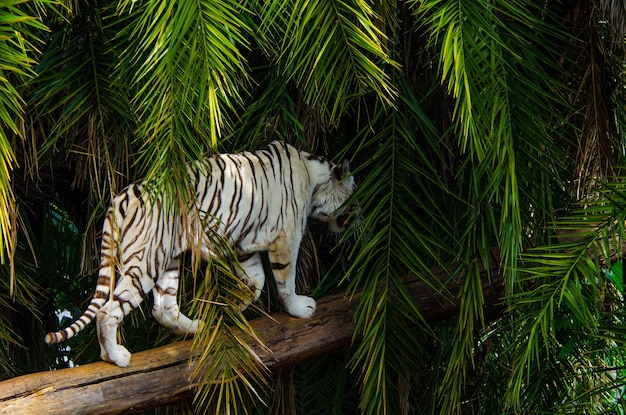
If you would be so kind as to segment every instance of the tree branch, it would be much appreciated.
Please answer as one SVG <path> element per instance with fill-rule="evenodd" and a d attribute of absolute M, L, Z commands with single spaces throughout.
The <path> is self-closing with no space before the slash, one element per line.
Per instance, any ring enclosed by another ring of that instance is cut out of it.
<path fill-rule="evenodd" d="M 189 359 L 192 341 L 188 340 L 133 354 L 130 366 L 124 369 L 102 361 L 79 367 L 26 375 L 0 382 L 0 413 L 21 414 L 28 415 L 38 413 L 104 414 L 131 413 L 193 397 L 195 389 L 190 383 L 190 377 L 193 369 Z M 341 294 L 319 299 L 316 313 L 313 318 L 305 320 L 293 318 L 284 313 L 278 313 L 253 320 L 251 324 L 270 349 L 271 354 L 259 347 L 252 346 L 266 366 L 272 371 L 348 347 L 352 342 L 355 328 L 353 317 L 361 295 L 360 291 L 350 299 Z M 448 318 L 458 313 L 460 281 L 448 284 L 450 298 L 443 298 L 413 278 L 407 278 L 407 284 L 426 320 L 431 322 Z M 496 305 L 503 296 L 503 278 L 495 268 L 490 273 L 491 280 L 484 272 L 483 286 L 486 305 Z M 445 282 L 449 276 L 442 270 L 433 270 Z"/>

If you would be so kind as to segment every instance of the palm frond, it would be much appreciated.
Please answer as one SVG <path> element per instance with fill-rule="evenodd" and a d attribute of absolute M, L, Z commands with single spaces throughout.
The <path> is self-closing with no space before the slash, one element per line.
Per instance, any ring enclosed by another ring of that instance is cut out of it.
<path fill-rule="evenodd" d="M 276 414 L 296 413 L 317 414 L 337 414 L 358 413 L 358 397 L 354 383 L 355 379 L 346 369 L 350 357 L 349 353 L 342 352 L 329 355 L 326 359 L 317 359 L 301 363 L 294 367 L 291 382 L 295 392 L 294 401 L 295 412 L 276 411 Z"/>
<path fill-rule="evenodd" d="M 131 134 L 133 121 L 128 101 L 121 91 L 112 84 L 111 75 L 116 63 L 114 54 L 110 50 L 110 43 L 117 27 L 108 25 L 111 11 L 110 7 L 85 4 L 68 10 L 66 15 L 52 15 L 49 24 L 55 29 L 47 44 L 37 68 L 38 77 L 32 84 L 31 104 L 33 108 L 33 117 L 38 117 L 37 129 L 42 131 L 34 164 L 53 158 L 58 148 L 72 148 L 78 168 L 75 186 L 81 187 L 87 177 L 93 189 L 93 197 L 96 202 L 108 201 L 109 191 L 117 192 L 128 180 L 130 169 L 128 160 L 128 138 Z"/>
<path fill-rule="evenodd" d="M 368 231 L 361 234 L 353 255 L 353 264 L 347 275 L 352 290 L 362 286 L 363 292 L 356 315 L 357 333 L 362 336 L 362 342 L 354 352 L 351 367 L 359 372 L 362 385 L 360 406 L 363 413 L 395 413 L 409 396 L 400 397 L 394 386 L 398 380 L 418 370 L 417 366 L 406 368 L 407 362 L 418 363 L 420 346 L 411 328 L 416 326 L 424 333 L 430 332 L 404 285 L 406 273 L 411 272 L 419 277 L 428 286 L 440 293 L 446 293 L 443 287 L 428 268 L 434 263 L 446 263 L 437 256 L 450 234 L 432 238 L 431 227 L 448 224 L 440 207 L 430 199 L 421 197 L 437 186 L 443 187 L 429 161 L 429 157 L 418 144 L 424 139 L 415 133 L 419 131 L 433 141 L 438 140 L 436 129 L 422 111 L 416 97 L 405 90 L 401 97 L 403 111 L 389 113 L 378 107 L 370 120 L 381 128 L 370 137 L 369 125 L 359 136 L 360 150 L 371 156 L 362 170 L 366 177 L 354 195 L 363 213 L 360 226 Z"/>
<path fill-rule="evenodd" d="M 299 118 L 299 112 L 297 99 L 292 92 L 287 77 L 280 73 L 279 68 L 260 58 L 252 69 L 256 82 L 256 88 L 252 90 L 242 106 L 240 122 L 229 138 L 229 142 L 237 148 L 256 148 L 258 143 L 265 142 L 269 139 L 279 139 L 291 142 L 307 142 L 303 136 L 304 128 Z"/>
<path fill-rule="evenodd" d="M 205 413 L 248 413 L 254 406 L 267 405 L 263 400 L 268 383 L 267 370 L 250 344 L 255 344 L 262 348 L 266 346 L 237 307 L 250 295 L 249 288 L 242 283 L 233 271 L 234 256 L 228 256 L 229 260 L 216 259 L 207 267 L 205 277 L 198 285 L 197 291 L 199 298 L 194 306 L 196 315 L 204 323 L 194 338 L 193 353 L 198 356 L 192 377 L 198 385 L 198 392 L 195 398 L 196 405 Z"/>
<path fill-rule="evenodd" d="M 26 167 L 36 171 L 50 170 L 52 177 L 61 177 L 60 171 L 67 172 L 68 178 L 73 189 L 85 189 L 90 207 L 84 217 L 78 221 L 86 234 L 83 262 L 86 272 L 92 269 L 91 259 L 100 248 L 96 245 L 97 225 L 98 219 L 108 205 L 111 193 L 116 193 L 128 183 L 133 175 L 130 138 L 134 129 L 134 121 L 127 95 L 113 84 L 111 76 L 116 63 L 116 55 L 111 49 L 111 40 L 124 21 L 111 23 L 111 14 L 115 12 L 110 4 L 88 2 L 66 6 L 60 5 L 45 21 L 52 29 L 36 69 L 38 75 L 30 84 L 29 138 L 33 149 L 26 157 Z M 46 182 L 46 186 L 55 187 L 54 180 L 46 175 L 40 177 L 31 172 L 34 181 Z"/>
<path fill-rule="evenodd" d="M 493 260 L 499 260 L 507 277 L 507 296 L 512 295 L 518 286 L 517 267 L 524 242 L 533 229 L 535 218 L 552 218 L 554 199 L 541 199 L 526 190 L 540 183 L 549 188 L 563 186 L 562 173 L 567 171 L 567 166 L 546 163 L 545 154 L 558 151 L 550 136 L 550 125 L 562 125 L 562 120 L 546 118 L 553 106 L 565 107 L 547 70 L 554 70 L 549 61 L 558 51 L 546 48 L 538 50 L 528 45 L 546 45 L 546 40 L 559 35 L 543 23 L 543 11 L 525 2 L 462 2 L 419 2 L 414 6 L 432 40 L 432 45 L 441 51 L 439 58 L 442 81 L 454 101 L 453 122 L 460 162 L 455 174 L 462 183 L 455 192 L 463 202 L 455 208 L 458 222 L 456 237 L 459 266 L 455 274 L 463 279 L 464 289 L 453 348 L 440 389 L 441 394 L 446 396 L 442 410 L 447 413 L 460 412 L 467 369 L 473 367 L 477 335 L 484 327 L 481 269 L 490 269 Z M 493 246 L 499 246 L 499 258 L 494 258 L 491 251 Z M 528 187 L 524 182 L 534 176 L 540 179 Z M 526 99 L 527 95 L 529 88 L 533 91 L 533 101 Z M 553 192 L 541 192 L 543 198 Z"/>
<path fill-rule="evenodd" d="M 138 121 L 137 142 L 139 153 L 137 163 L 148 166 L 147 177 L 154 180 L 157 187 L 176 194 L 175 189 L 185 189 L 184 165 L 186 161 L 200 158 L 210 149 L 216 146 L 224 128 L 230 128 L 227 116 L 235 103 L 241 101 L 241 90 L 248 84 L 245 54 L 248 43 L 246 37 L 251 30 L 245 17 L 248 12 L 239 2 L 210 1 L 195 2 L 148 2 L 138 7 L 132 2 L 120 2 L 120 15 L 131 17 L 128 25 L 118 33 L 118 37 L 128 42 L 121 56 L 116 77 L 125 85 L 133 85 L 128 91 Z"/>
<path fill-rule="evenodd" d="M 46 29 L 39 19 L 31 14 L 29 8 L 23 6 L 21 1 L 6 1 L 0 7 L 0 15 L 2 23 L 0 27 L 0 77 L 2 84 L 0 91 L 0 122 L 2 126 L 0 130 L 0 203 L 2 207 L 0 215 L 0 262 L 5 263 L 8 254 L 10 259 L 16 247 L 15 243 L 17 230 L 15 220 L 17 208 L 11 184 L 11 175 L 16 163 L 16 157 L 14 151 L 14 145 L 16 140 L 23 137 L 22 122 L 24 118 L 25 106 L 25 101 L 22 90 L 26 81 L 35 75 L 33 68 L 41 41 L 40 33 Z M 42 8 L 50 2 L 39 2 Z M 13 287 L 13 274 L 11 278 Z"/>
<path fill-rule="evenodd" d="M 266 3 L 261 9 L 261 28 L 267 28 L 270 33 L 278 33 L 271 39 L 267 39 L 267 45 L 282 71 L 295 80 L 308 104 L 332 123 L 336 124 L 340 115 L 353 105 L 354 99 L 372 93 L 388 105 L 394 102 L 396 90 L 386 69 L 397 67 L 384 46 L 385 34 L 377 27 L 379 18 L 366 2 L 352 0 L 335 2 L 325 1 L 317 2 L 282 0 Z"/>
<path fill-rule="evenodd" d="M 555 224 L 561 241 L 530 251 L 523 256 L 522 283 L 527 289 L 511 298 L 510 311 L 517 317 L 515 335 L 517 340 L 511 343 L 513 362 L 509 388 L 507 394 L 508 403 L 515 410 L 536 410 L 526 405 L 544 405 L 546 409 L 558 409 L 552 405 L 573 405 L 586 401 L 589 407 L 608 404 L 605 393 L 621 382 L 623 375 L 613 376 L 607 372 L 616 369 L 609 355 L 621 356 L 623 352 L 624 334 L 621 329 L 622 319 L 615 308 L 607 307 L 611 302 L 624 303 L 620 295 L 606 278 L 606 271 L 618 255 L 626 235 L 623 224 L 626 217 L 623 179 L 615 183 L 602 185 L 595 200 L 591 200 Z M 601 344 L 608 340 L 614 344 L 613 350 Z"/>

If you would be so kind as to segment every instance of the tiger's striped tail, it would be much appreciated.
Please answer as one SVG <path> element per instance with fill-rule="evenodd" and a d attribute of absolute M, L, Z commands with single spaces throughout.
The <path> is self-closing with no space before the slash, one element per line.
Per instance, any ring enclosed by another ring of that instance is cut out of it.
<path fill-rule="evenodd" d="M 107 301 L 112 288 L 112 278 L 115 274 L 115 266 L 117 255 L 117 245 L 119 229 L 115 220 L 115 213 L 112 206 L 107 212 L 103 226 L 101 248 L 101 261 L 96 289 L 89 305 L 80 317 L 72 324 L 66 328 L 60 331 L 47 333 L 44 339 L 47 344 L 53 344 L 60 343 L 72 337 L 82 330 L 93 321 L 97 313 L 100 309 Z"/>

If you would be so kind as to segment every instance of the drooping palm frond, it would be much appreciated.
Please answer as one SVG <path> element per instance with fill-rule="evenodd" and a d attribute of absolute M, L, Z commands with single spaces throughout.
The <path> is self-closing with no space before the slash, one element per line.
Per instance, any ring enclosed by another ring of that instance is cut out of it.
<path fill-rule="evenodd" d="M 365 231 L 360 234 L 353 255 L 353 264 L 347 275 L 352 290 L 362 286 L 363 292 L 356 315 L 357 332 L 363 339 L 357 347 L 350 365 L 359 375 L 362 383 L 360 406 L 363 413 L 396 413 L 400 407 L 408 403 L 409 395 L 400 393 L 397 387 L 398 382 L 412 383 L 411 374 L 419 373 L 419 351 L 421 347 L 413 330 L 413 326 L 427 334 L 429 330 L 404 284 L 408 272 L 415 274 L 428 286 L 445 296 L 445 290 L 429 269 L 435 263 L 445 264 L 438 255 L 452 237 L 451 229 L 436 236 L 432 230 L 445 228 L 449 223 L 441 206 L 426 195 L 431 194 L 434 188 L 443 187 L 430 162 L 431 152 L 421 147 L 425 142 L 435 143 L 439 140 L 436 129 L 422 111 L 418 98 L 407 89 L 400 89 L 400 111 L 387 111 L 380 107 L 371 112 L 370 122 L 356 139 L 361 151 L 370 156 L 361 173 L 367 176 L 360 184 L 355 196 L 363 215 L 358 226 Z M 371 135 L 371 125 L 377 128 Z"/>
<path fill-rule="evenodd" d="M 30 173 L 33 188 L 46 188 L 43 203 L 59 203 L 63 200 L 76 199 L 65 207 L 81 213 L 72 218 L 85 235 L 82 265 L 84 273 L 90 273 L 96 265 L 93 260 L 98 251 L 99 218 L 103 215 L 112 194 L 124 187 L 132 179 L 132 149 L 130 145 L 134 124 L 127 96 L 113 84 L 111 74 L 116 62 L 110 43 L 122 22 L 118 22 L 118 26 L 110 25 L 107 19 L 111 12 L 110 4 L 99 2 L 86 2 L 59 6 L 46 20 L 51 31 L 36 69 L 37 77 L 30 82 L 28 146 L 30 151 L 26 152 L 24 169 Z"/>
<path fill-rule="evenodd" d="M 511 299 L 510 311 L 516 320 L 512 329 L 516 339 L 510 345 L 514 357 L 506 402 L 512 409 L 526 411 L 542 410 L 561 411 L 574 406 L 587 408 L 584 413 L 591 413 L 592 408 L 610 410 L 617 402 L 606 397 L 624 382 L 624 374 L 621 370 L 626 349 L 623 328 L 623 295 L 607 276 L 616 260 L 621 260 L 621 248 L 626 237 L 624 225 L 626 218 L 625 182 L 623 178 L 615 182 L 603 184 L 594 200 L 588 200 L 575 211 L 555 223 L 559 235 L 556 243 L 540 247 L 523 255 L 522 283 L 527 287 Z"/>
<path fill-rule="evenodd" d="M 58 157 L 57 151 L 69 148 L 68 154 L 62 154 L 65 163 L 77 165 L 73 187 L 88 186 L 94 204 L 107 203 L 111 191 L 117 192 L 128 182 L 130 173 L 129 140 L 133 128 L 133 120 L 128 101 L 122 90 L 113 85 L 111 74 L 116 64 L 115 53 L 111 51 L 110 43 L 118 27 L 111 25 L 106 21 L 112 10 L 96 2 L 89 2 L 70 8 L 61 8 L 61 13 L 51 16 L 49 23 L 53 30 L 36 69 L 38 76 L 31 84 L 32 91 L 30 101 L 33 124 L 32 139 L 37 150 L 31 163 L 45 165 L 48 160 Z"/>
<path fill-rule="evenodd" d="M 440 62 L 443 81 L 455 100 L 454 125 L 457 132 L 459 151 L 468 155 L 476 181 L 471 203 L 495 202 L 502 208 L 494 219 L 499 225 L 494 231 L 501 239 L 503 261 L 506 268 L 514 267 L 522 242 L 522 212 L 526 207 L 519 204 L 524 200 L 518 170 L 526 168 L 519 163 L 531 162 L 543 173 L 553 174 L 538 157 L 538 150 L 548 149 L 557 151 L 550 138 L 550 123 L 558 124 L 562 120 L 549 118 L 541 112 L 556 104 L 563 105 L 554 89 L 554 82 L 546 71 L 552 68 L 551 58 L 557 51 L 536 49 L 528 46 L 541 44 L 555 34 L 540 21 L 541 11 L 524 2 L 426 2 L 417 8 L 441 53 Z M 522 91 L 533 94 L 531 100 L 518 92 Z"/>
<path fill-rule="evenodd" d="M 210 1 L 196 2 L 147 2 L 141 5 L 124 1 L 120 2 L 119 16 L 128 16 L 128 24 L 116 36 L 124 42 L 116 76 L 125 86 L 138 122 L 136 146 L 139 151 L 137 163 L 144 165 L 148 180 L 155 180 L 155 185 L 173 195 L 179 190 L 186 190 L 185 162 L 201 158 L 211 149 L 215 149 L 224 129 L 232 128 L 229 119 L 234 103 L 241 102 L 241 95 L 249 83 L 245 54 L 248 45 L 247 36 L 252 30 L 248 25 L 246 7 L 238 2 Z"/>
<path fill-rule="evenodd" d="M 291 377 L 282 382 L 293 389 L 293 411 L 283 410 L 275 405 L 275 414 L 300 413 L 313 415 L 336 414 L 353 414 L 358 413 L 358 407 L 359 403 L 357 389 L 354 384 L 356 378 L 346 369 L 350 358 L 350 353 L 341 352 L 327 356 L 323 359 L 316 359 L 304 362 L 286 370 Z"/>
<path fill-rule="evenodd" d="M 317 2 L 281 0 L 265 3 L 259 8 L 261 16 L 261 29 L 273 34 L 264 38 L 267 49 L 282 71 L 290 78 L 294 79 L 307 103 L 332 124 L 337 124 L 340 116 L 352 106 L 355 99 L 373 93 L 384 102 L 391 105 L 396 94 L 396 88 L 391 81 L 387 70 L 398 66 L 389 56 L 384 45 L 386 35 L 378 27 L 379 18 L 367 2 L 359 1 L 325 1 Z"/>
<path fill-rule="evenodd" d="M 287 77 L 281 73 L 275 65 L 271 65 L 264 57 L 259 57 L 258 61 L 250 62 L 252 69 L 252 75 L 255 79 L 256 87 L 250 91 L 249 96 L 245 97 L 239 123 L 232 133 L 232 137 L 228 137 L 230 143 L 236 148 L 247 149 L 259 147 L 263 143 L 271 139 L 280 139 L 292 142 L 308 142 L 303 136 L 305 129 L 299 118 L 297 96 L 294 96 Z"/>
<path fill-rule="evenodd" d="M 459 161 L 455 174 L 459 181 L 451 191 L 465 202 L 456 209 L 456 246 L 459 264 L 454 273 L 463 280 L 464 287 L 455 339 L 440 390 L 445 399 L 441 410 L 448 413 L 460 412 L 467 369 L 474 365 L 473 357 L 477 335 L 485 324 L 483 290 L 480 276 L 482 269 L 490 269 L 493 261 L 492 247 L 497 245 L 502 269 L 507 277 L 507 295 L 513 294 L 518 286 L 516 270 L 522 248 L 541 221 L 552 218 L 556 196 L 551 189 L 562 187 L 567 165 L 546 163 L 550 154 L 560 154 L 551 137 L 552 126 L 563 124 L 561 119 L 554 116 L 549 109 L 564 106 L 548 70 L 555 70 L 552 60 L 557 51 L 546 48 L 536 48 L 530 45 L 546 45 L 547 40 L 558 36 L 543 21 L 543 11 L 526 2 L 419 2 L 414 6 L 432 40 L 432 46 L 440 51 L 439 60 L 442 79 L 454 101 L 454 111 L 451 122 L 457 139 L 454 149 Z"/>
<path fill-rule="evenodd" d="M 41 33 L 47 28 L 36 16 L 37 8 L 44 13 L 50 2 L 41 0 L 33 5 L 24 6 L 22 1 L 8 1 L 0 5 L 0 17 L 2 22 L 0 26 L 0 77 L 2 84 L 0 91 L 0 153 L 0 219 L 0 261 L 3 265 L 8 257 L 12 260 L 17 238 L 17 207 L 11 184 L 11 176 L 16 164 L 15 144 L 23 135 L 23 122 L 25 110 L 24 84 L 35 75 L 33 68 L 42 42 Z M 11 275 L 10 292 L 14 286 L 13 275 Z"/>
<path fill-rule="evenodd" d="M 36 76 L 34 69 L 47 28 L 40 18 L 51 12 L 55 2 L 45 1 L 6 1 L 0 7 L 0 76 L 2 80 L 0 90 L 0 186 L 0 279 L 0 366 L 1 378 L 44 366 L 34 350 L 27 350 L 25 335 L 31 329 L 36 331 L 29 322 L 39 319 L 35 305 L 42 299 L 37 295 L 42 289 L 34 282 L 36 278 L 34 250 L 30 225 L 24 207 L 16 197 L 16 193 L 21 194 L 21 189 L 16 189 L 15 169 L 19 167 L 20 148 L 27 135 L 26 119 L 27 83 Z M 24 329 L 19 324 L 29 326 Z"/>
<path fill-rule="evenodd" d="M 217 239 L 216 244 L 223 246 L 224 258 L 217 258 L 207 267 L 204 278 L 200 280 L 196 291 L 198 296 L 194 313 L 203 323 L 195 337 L 193 349 L 198 357 L 195 362 L 193 381 L 199 385 L 195 400 L 198 410 L 205 413 L 250 413 L 252 407 L 266 404 L 263 400 L 268 383 L 267 370 L 250 344 L 255 344 L 260 348 L 266 347 L 238 307 L 250 296 L 250 289 L 234 274 L 234 267 L 238 266 L 235 255 Z"/>

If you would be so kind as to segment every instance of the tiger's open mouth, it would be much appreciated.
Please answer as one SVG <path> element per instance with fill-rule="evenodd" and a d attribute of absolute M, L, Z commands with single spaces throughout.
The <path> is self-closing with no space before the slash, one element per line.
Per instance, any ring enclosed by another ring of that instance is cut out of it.
<path fill-rule="evenodd" d="M 358 208 L 355 203 L 346 208 L 329 222 L 329 227 L 332 231 L 337 232 L 343 232 L 347 227 L 351 225 L 355 218 L 355 213 Z"/>
<path fill-rule="evenodd" d="M 348 213 L 342 213 L 335 218 L 335 222 L 338 227 L 344 229 L 351 223 L 351 215 Z"/>

